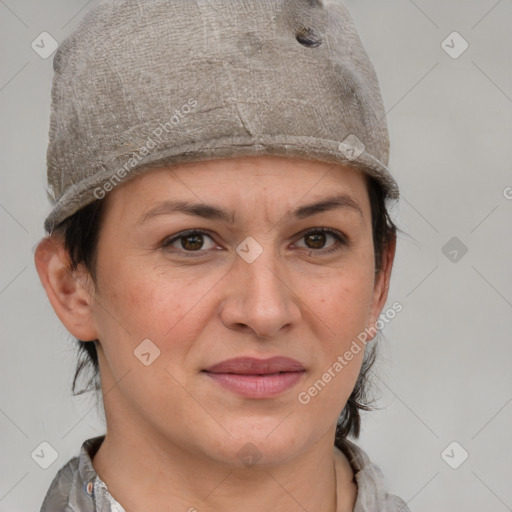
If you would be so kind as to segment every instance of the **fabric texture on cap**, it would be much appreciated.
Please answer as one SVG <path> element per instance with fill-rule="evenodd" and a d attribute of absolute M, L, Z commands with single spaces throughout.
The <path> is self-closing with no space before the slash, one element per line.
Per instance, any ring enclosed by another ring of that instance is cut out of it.
<path fill-rule="evenodd" d="M 355 166 L 379 180 L 388 198 L 399 198 L 398 186 L 387 168 L 389 157 L 389 138 L 381 94 L 375 70 L 361 42 L 352 19 L 344 5 L 336 0 L 100 0 L 88 12 L 73 33 L 62 42 L 53 59 L 54 71 L 47 163 L 48 195 L 53 208 L 43 224 L 50 234 L 60 222 L 91 202 L 102 198 L 118 185 L 148 169 L 187 162 L 246 156 L 271 155 L 300 158 Z"/>

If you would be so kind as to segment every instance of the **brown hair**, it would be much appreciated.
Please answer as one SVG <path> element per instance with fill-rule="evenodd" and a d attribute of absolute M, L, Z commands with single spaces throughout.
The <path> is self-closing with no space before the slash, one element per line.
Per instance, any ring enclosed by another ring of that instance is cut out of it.
<path fill-rule="evenodd" d="M 54 229 L 54 233 L 62 236 L 70 259 L 70 270 L 76 271 L 79 264 L 83 264 L 96 286 L 96 262 L 98 238 L 104 210 L 104 200 L 96 200 L 66 219 Z M 360 410 L 368 411 L 373 409 L 373 400 L 369 400 L 370 373 L 377 357 L 377 344 L 370 342 L 366 347 L 362 366 L 354 388 L 338 420 L 335 442 L 338 444 L 349 435 L 359 438 L 361 423 Z M 383 255 L 387 247 L 396 237 L 397 228 L 390 218 L 381 184 L 365 173 L 372 215 L 372 231 L 375 259 L 376 276 L 382 269 Z M 96 346 L 97 340 L 87 342 L 76 340 L 78 350 L 77 365 L 72 385 L 72 392 L 74 396 L 90 391 L 100 391 L 99 366 Z M 88 367 L 92 367 L 92 373 L 85 388 L 76 391 L 78 378 Z"/>

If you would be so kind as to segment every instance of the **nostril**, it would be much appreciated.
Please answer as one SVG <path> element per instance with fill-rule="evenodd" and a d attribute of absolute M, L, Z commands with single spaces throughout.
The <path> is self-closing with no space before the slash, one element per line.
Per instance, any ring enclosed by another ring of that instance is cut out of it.
<path fill-rule="evenodd" d="M 314 30 L 308 27 L 302 27 L 297 31 L 296 36 L 297 41 L 301 44 L 308 47 L 317 47 L 322 44 L 323 41 L 321 39 L 314 31 Z"/>

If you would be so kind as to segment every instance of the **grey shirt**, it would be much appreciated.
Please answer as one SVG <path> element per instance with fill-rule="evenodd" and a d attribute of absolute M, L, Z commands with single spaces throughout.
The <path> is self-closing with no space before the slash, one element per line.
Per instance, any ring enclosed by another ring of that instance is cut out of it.
<path fill-rule="evenodd" d="M 110 495 L 106 485 L 95 472 L 92 463 L 92 459 L 106 436 L 99 436 L 87 440 L 83 443 L 79 455 L 71 459 L 58 471 L 47 492 L 40 512 L 125 512 L 124 508 Z M 357 483 L 358 489 L 354 512 L 411 512 L 404 501 L 395 495 L 386 492 L 383 474 L 379 467 L 371 462 L 367 454 L 360 447 L 345 438 L 340 447 L 350 461 Z"/>

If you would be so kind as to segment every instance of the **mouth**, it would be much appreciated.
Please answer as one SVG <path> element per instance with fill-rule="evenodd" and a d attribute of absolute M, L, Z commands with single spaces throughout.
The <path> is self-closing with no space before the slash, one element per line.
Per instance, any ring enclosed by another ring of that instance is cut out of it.
<path fill-rule="evenodd" d="M 224 388 L 240 396 L 251 398 L 268 398 L 276 396 L 293 387 L 301 380 L 305 373 L 305 368 L 299 361 L 289 358 L 280 356 L 262 360 L 250 357 L 244 357 L 227 360 L 211 366 L 203 371 L 207 376 Z"/>

